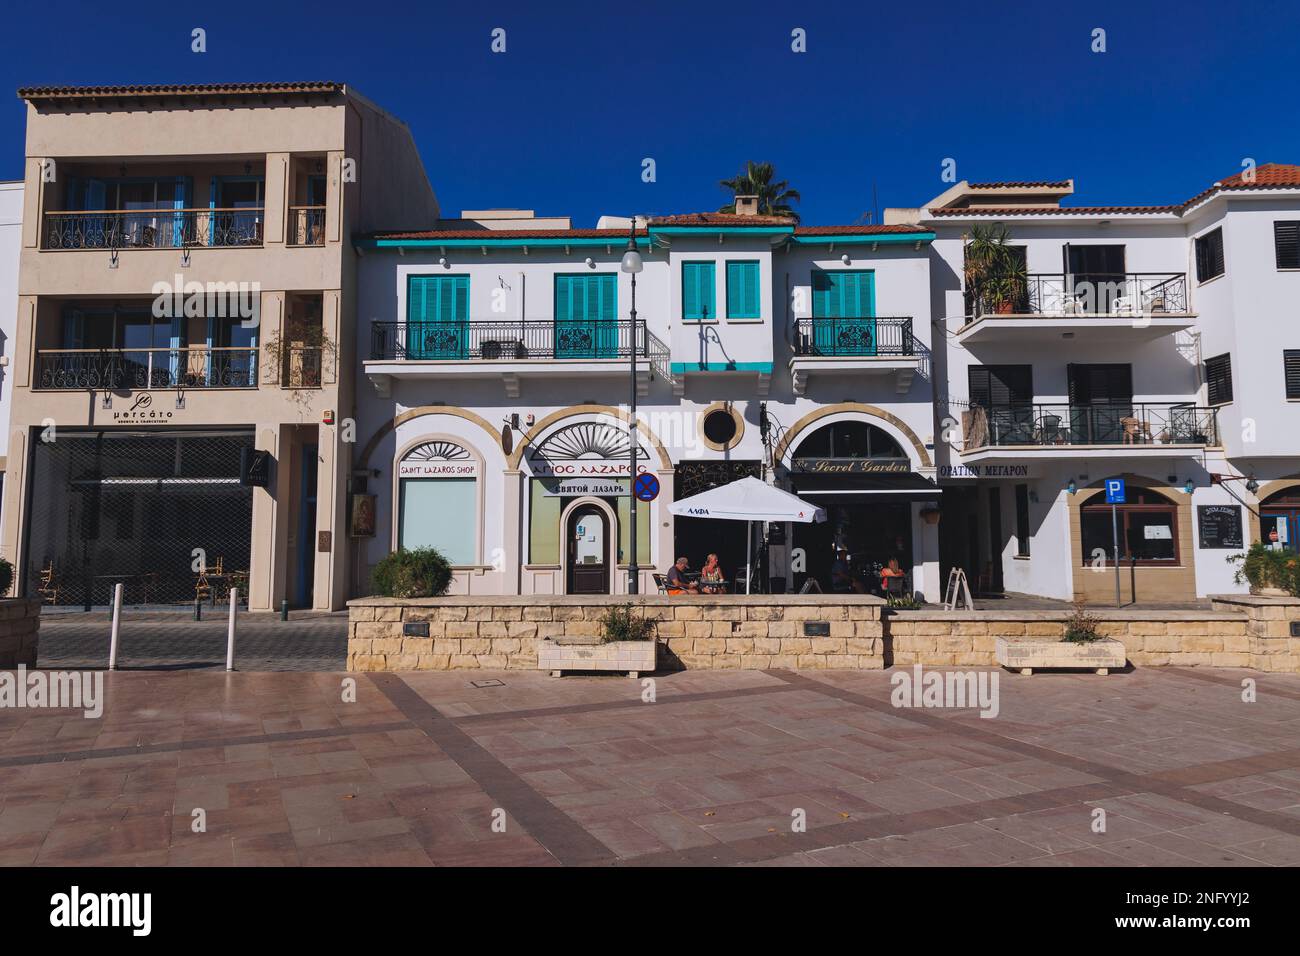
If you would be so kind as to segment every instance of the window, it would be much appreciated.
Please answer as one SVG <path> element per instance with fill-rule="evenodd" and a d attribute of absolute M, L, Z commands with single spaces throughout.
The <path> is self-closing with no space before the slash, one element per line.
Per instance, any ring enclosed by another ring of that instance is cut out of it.
<path fill-rule="evenodd" d="M 1030 528 L 1029 495 L 1028 485 L 1018 483 L 1015 488 L 1017 550 L 1017 557 L 1030 557 Z"/>
<path fill-rule="evenodd" d="M 1138 565 L 1177 565 L 1179 558 L 1177 508 L 1172 502 L 1155 492 L 1130 486 L 1128 503 L 1117 506 L 1120 558 L 1124 562 L 1136 561 Z M 1092 565 L 1095 553 L 1100 550 L 1110 561 L 1113 553 L 1112 506 L 1105 503 L 1105 492 L 1096 494 L 1081 507 L 1082 564 Z"/>
<path fill-rule="evenodd" d="M 1230 354 L 1227 353 L 1204 360 L 1208 395 L 1208 404 L 1212 406 L 1233 402 L 1233 393 Z"/>
<path fill-rule="evenodd" d="M 1300 350 L 1284 350 L 1284 371 L 1286 395 L 1287 399 L 1300 400 Z"/>
<path fill-rule="evenodd" d="M 716 319 L 715 263 L 711 261 L 684 261 L 682 265 L 682 301 L 683 319 L 687 321 L 703 321 Z"/>
<path fill-rule="evenodd" d="M 469 299 L 469 277 L 465 275 L 413 275 L 408 278 L 407 297 L 407 359 L 454 359 L 467 357 L 469 345 L 468 303 Z"/>
<path fill-rule="evenodd" d="M 1032 404 L 1033 395 L 1032 382 L 1032 365 L 992 365 L 988 366 L 973 366 L 968 369 L 970 404 L 987 408 L 1004 407 L 1013 405 Z"/>
<path fill-rule="evenodd" d="M 462 566 L 476 564 L 478 548 L 478 488 L 479 464 L 467 449 L 451 441 L 431 440 L 408 450 L 398 463 L 399 495 L 398 548 L 436 547 L 452 565 Z"/>
<path fill-rule="evenodd" d="M 761 317 L 760 304 L 760 262 L 755 261 L 728 261 L 726 265 L 727 287 L 726 291 L 727 315 L 728 319 L 757 319 Z"/>
<path fill-rule="evenodd" d="M 1300 221 L 1276 221 L 1274 227 L 1276 265 L 1277 269 L 1300 269 Z"/>
<path fill-rule="evenodd" d="M 617 275 L 611 273 L 601 274 L 555 275 L 555 324 L 554 358 L 614 358 L 618 353 Z"/>
<path fill-rule="evenodd" d="M 816 270 L 812 273 L 813 285 L 813 317 L 818 318 L 856 318 L 873 317 L 875 313 L 874 271 L 832 271 Z"/>
<path fill-rule="evenodd" d="M 1198 282 L 1204 282 L 1223 274 L 1225 270 L 1222 228 L 1220 227 L 1195 239 L 1196 269 Z"/>
<path fill-rule="evenodd" d="M 736 420 L 730 410 L 719 409 L 708 413 L 703 420 L 703 431 L 706 439 L 715 445 L 728 447 L 736 436 L 738 429 Z"/>

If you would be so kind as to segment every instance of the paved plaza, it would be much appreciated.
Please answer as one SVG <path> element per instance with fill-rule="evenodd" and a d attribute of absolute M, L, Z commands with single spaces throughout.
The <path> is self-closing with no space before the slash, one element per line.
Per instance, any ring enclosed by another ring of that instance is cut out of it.
<path fill-rule="evenodd" d="M 642 682 L 620 677 L 550 677 L 530 671 L 382 674 L 223 672 L 205 669 L 123 671 L 106 675 L 106 708 L 97 721 L 68 710 L 0 709 L 0 865 L 94 865 L 365 864 L 380 865 L 1059 865 L 1286 866 L 1300 863 L 1300 679 L 1235 670 L 1146 668 L 1101 678 L 1080 674 L 1000 675 L 1000 713 L 986 720 L 974 709 L 897 709 L 890 704 L 891 672 L 683 672 L 656 677 L 652 703 Z M 1242 702 L 1242 679 L 1256 679 L 1258 701 Z M 356 702 L 344 702 L 345 679 L 356 680 Z M 196 808 L 206 816 L 206 832 L 193 832 Z M 1105 811 L 1105 832 L 1096 832 L 1097 808 Z"/>

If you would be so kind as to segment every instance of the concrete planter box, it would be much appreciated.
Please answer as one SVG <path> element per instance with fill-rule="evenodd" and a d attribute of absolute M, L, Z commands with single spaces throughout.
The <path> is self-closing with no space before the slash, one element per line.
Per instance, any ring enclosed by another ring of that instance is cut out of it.
<path fill-rule="evenodd" d="M 1030 675 L 1037 669 L 1064 668 L 1090 669 L 1104 676 L 1113 668 L 1123 668 L 1126 663 L 1126 648 L 1121 641 L 1108 638 L 1086 643 L 1073 643 L 1045 637 L 999 637 L 995 640 L 995 661 L 1004 667 L 1019 670 L 1021 674 Z"/>
<path fill-rule="evenodd" d="M 637 678 L 641 672 L 654 672 L 657 661 L 658 639 L 601 643 L 598 638 L 569 637 L 557 639 L 544 639 L 537 642 L 538 670 L 550 670 L 552 677 L 560 677 L 563 671 L 603 671 L 626 672 L 630 678 Z"/>

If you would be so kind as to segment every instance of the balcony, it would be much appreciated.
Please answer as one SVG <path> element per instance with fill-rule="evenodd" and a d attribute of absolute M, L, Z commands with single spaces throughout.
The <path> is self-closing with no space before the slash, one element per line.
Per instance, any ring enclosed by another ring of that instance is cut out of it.
<path fill-rule="evenodd" d="M 967 290 L 967 321 L 954 338 L 958 344 L 998 343 L 1012 341 L 1050 343 L 1073 338 L 1082 331 L 1090 342 L 1136 343 L 1151 340 L 1193 327 L 1195 314 L 1189 307 L 1186 277 L 1184 273 L 1125 273 L 1084 275 L 1067 273 L 1059 274 L 1030 274 L 1024 277 L 1023 288 L 1010 300 L 993 301 L 976 290 Z"/>
<path fill-rule="evenodd" d="M 1012 458 L 1166 457 L 1200 453 L 1204 448 L 1219 445 L 1217 408 L 1200 407 L 1187 403 L 1160 404 L 1132 403 L 1095 406 L 1060 404 L 1028 404 L 991 407 L 971 406 L 961 412 L 964 462 Z"/>
<path fill-rule="evenodd" d="M 289 206 L 288 234 L 285 240 L 290 247 L 323 246 L 325 242 L 325 206 Z"/>
<path fill-rule="evenodd" d="M 257 348 L 224 348 L 190 347 L 177 349 L 165 348 L 119 350 L 111 349 L 67 349 L 38 351 L 35 389 L 61 391 L 130 389 L 134 390 L 228 388 L 257 388 Z"/>
<path fill-rule="evenodd" d="M 906 393 L 923 358 L 914 339 L 912 317 L 814 317 L 797 319 L 790 366 L 795 394 L 804 395 L 812 376 L 835 376 L 873 374 L 894 375 L 898 393 Z"/>
<path fill-rule="evenodd" d="M 262 247 L 264 213 L 261 207 L 224 209 L 181 209 L 167 208 L 118 211 L 97 211 L 47 212 L 44 216 L 43 250 L 100 250 Z"/>
<path fill-rule="evenodd" d="M 502 379 L 508 397 L 518 398 L 522 378 L 626 377 L 631 356 L 632 326 L 629 320 L 610 321 L 496 320 L 381 322 L 372 323 L 371 357 L 364 369 L 381 396 L 389 396 L 393 379 Z M 667 377 L 668 348 L 647 329 L 644 321 L 636 322 L 637 384 L 639 394 L 646 394 L 653 370 Z"/>

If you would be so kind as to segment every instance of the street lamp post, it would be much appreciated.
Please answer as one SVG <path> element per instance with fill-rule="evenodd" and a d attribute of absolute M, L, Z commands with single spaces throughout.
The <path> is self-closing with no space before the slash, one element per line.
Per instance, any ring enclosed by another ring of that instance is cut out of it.
<path fill-rule="evenodd" d="M 631 300 L 629 333 L 630 379 L 629 451 L 630 457 L 629 488 L 630 499 L 629 514 L 629 535 L 628 594 L 635 595 L 639 593 L 639 568 L 637 562 L 637 531 L 638 501 L 635 490 L 637 474 L 638 443 L 637 428 L 637 316 L 635 302 L 637 274 L 643 270 L 643 261 L 636 247 L 635 233 L 636 221 L 634 216 L 629 227 L 628 245 L 621 262 L 621 270 L 631 276 Z"/>

